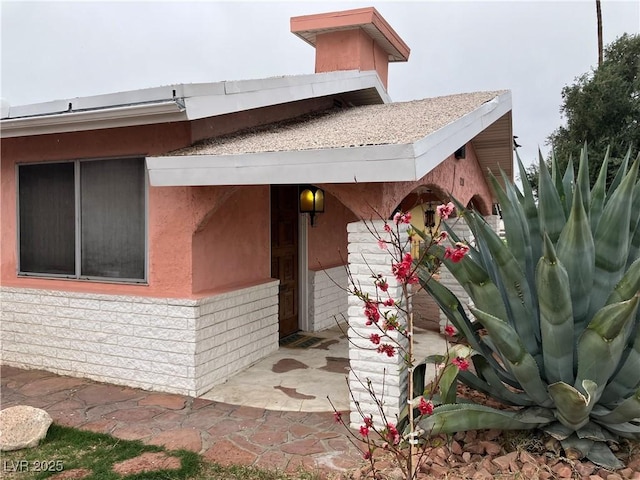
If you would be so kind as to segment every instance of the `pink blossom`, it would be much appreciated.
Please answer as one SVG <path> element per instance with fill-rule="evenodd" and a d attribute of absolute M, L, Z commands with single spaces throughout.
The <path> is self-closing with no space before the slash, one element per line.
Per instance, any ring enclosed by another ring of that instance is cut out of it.
<path fill-rule="evenodd" d="M 367 427 L 371 428 L 373 425 L 373 420 L 371 416 L 367 417 L 364 417 L 364 422 Z"/>
<path fill-rule="evenodd" d="M 378 289 L 379 287 L 382 292 L 387 292 L 389 286 L 385 279 L 380 279 L 377 283 Z"/>
<path fill-rule="evenodd" d="M 396 445 L 400 442 L 400 436 L 398 431 L 395 425 L 391 423 L 387 423 L 387 437 L 388 441 Z"/>
<path fill-rule="evenodd" d="M 380 314 L 377 306 L 374 302 L 368 301 L 365 303 L 364 312 L 367 319 L 367 325 L 371 325 L 373 323 L 377 323 L 380 317 Z"/>
<path fill-rule="evenodd" d="M 439 235 L 436 239 L 436 243 L 439 244 L 440 244 L 445 240 L 448 238 L 448 233 L 445 231 L 441 231 Z"/>
<path fill-rule="evenodd" d="M 372 333 L 370 336 L 370 340 L 373 344 L 378 345 L 380 342 L 380 337 L 378 334 Z"/>
<path fill-rule="evenodd" d="M 371 452 L 369 451 L 367 451 L 363 453 L 363 456 L 364 460 L 368 460 L 371 459 Z"/>
<path fill-rule="evenodd" d="M 397 225 L 401 223 L 408 224 L 410 224 L 412 216 L 410 212 L 397 212 L 393 217 L 393 223 Z"/>
<path fill-rule="evenodd" d="M 395 305 L 395 300 L 393 298 L 389 298 L 383 302 L 384 306 L 388 306 L 389 307 Z"/>
<path fill-rule="evenodd" d="M 406 253 L 404 256 L 402 261 L 398 263 L 392 263 L 392 272 L 396 278 L 399 282 L 404 283 L 414 284 L 418 282 L 418 279 L 414 272 L 412 272 L 412 257 L 410 253 Z"/>
<path fill-rule="evenodd" d="M 452 214 L 455 207 L 453 203 L 452 202 L 448 202 L 445 206 L 444 204 L 438 206 L 436 209 L 438 216 L 443 220 L 444 220 L 448 219 L 451 214 Z"/>
<path fill-rule="evenodd" d="M 434 406 L 432 402 L 431 401 L 427 401 L 422 397 L 419 404 L 418 408 L 421 414 L 424 415 L 431 415 L 433 412 Z"/>
<path fill-rule="evenodd" d="M 386 241 L 382 239 L 378 239 L 377 243 L 379 248 L 385 250 L 387 249 L 387 245 Z"/>
<path fill-rule="evenodd" d="M 338 411 L 334 411 L 334 421 L 337 423 L 342 423 L 342 413 Z"/>
<path fill-rule="evenodd" d="M 450 325 L 446 325 L 444 329 L 444 333 L 448 336 L 452 337 L 456 335 L 457 333 L 457 332 L 456 328 Z"/>
<path fill-rule="evenodd" d="M 391 231 L 391 227 L 386 223 L 385 222 L 384 228 L 385 232 L 390 233 Z"/>
<path fill-rule="evenodd" d="M 450 259 L 453 263 L 457 263 L 461 261 L 465 254 L 469 251 L 469 247 L 461 242 L 457 242 L 455 245 L 455 248 L 447 247 L 446 246 L 444 258 L 446 259 Z"/>
<path fill-rule="evenodd" d="M 452 360 L 452 364 L 456 365 L 459 369 L 465 371 L 469 369 L 470 363 L 468 359 L 460 357 L 456 357 L 456 358 Z"/>
<path fill-rule="evenodd" d="M 389 357 L 393 357 L 395 354 L 395 349 L 392 345 L 388 344 L 382 344 L 378 346 L 377 351 L 379 353 L 385 353 Z"/>
<path fill-rule="evenodd" d="M 367 426 L 363 425 L 364 426 L 360 426 L 360 433 L 363 437 L 367 437 L 369 434 L 369 429 Z"/>

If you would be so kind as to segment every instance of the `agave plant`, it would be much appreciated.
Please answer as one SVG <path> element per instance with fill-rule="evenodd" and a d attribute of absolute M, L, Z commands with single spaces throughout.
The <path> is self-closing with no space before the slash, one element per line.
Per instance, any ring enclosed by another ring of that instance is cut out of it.
<path fill-rule="evenodd" d="M 433 414 L 421 416 L 418 424 L 426 435 L 489 428 L 522 430 L 540 428 L 560 441 L 568 457 L 589 459 L 596 464 L 613 469 L 623 466 L 607 446 L 621 437 L 640 440 L 640 315 L 638 311 L 640 281 L 640 185 L 637 181 L 640 156 L 629 169 L 630 151 L 610 187 L 606 187 L 608 155 L 604 158 L 597 183 L 590 187 L 586 146 L 582 151 L 576 179 L 571 161 L 562 177 L 553 158 L 551 174 L 541 157 L 538 198 L 536 202 L 522 164 L 518 157 L 523 187 L 522 192 L 504 177 L 503 187 L 494 176 L 492 180 L 503 214 L 506 241 L 502 240 L 476 212 L 457 207 L 474 235 L 474 246 L 458 264 L 443 258 L 441 250 L 435 251 L 470 296 L 473 320 L 469 318 L 459 300 L 444 285 L 430 280 L 427 267 L 419 271 L 422 284 L 471 347 L 473 369 L 458 372 L 456 380 L 516 408 L 496 409 L 457 398 L 449 391 L 443 392 Z"/>

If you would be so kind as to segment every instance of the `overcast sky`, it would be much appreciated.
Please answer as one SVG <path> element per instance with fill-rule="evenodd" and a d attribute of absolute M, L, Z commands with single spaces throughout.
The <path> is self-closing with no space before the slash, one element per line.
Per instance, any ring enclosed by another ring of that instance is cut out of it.
<path fill-rule="evenodd" d="M 448 1 L 412 2 L 386 1 L 348 2 L 210 2 L 59 2 L 1 1 L 1 94 L 12 106 L 179 83 L 207 82 L 314 73 L 314 49 L 289 32 L 289 17 L 374 5 L 412 50 L 408 62 L 390 64 L 389 95 L 396 101 L 482 90 L 511 89 L 513 97 L 514 134 L 519 137 L 521 158 L 528 164 L 536 159 L 538 145 L 546 152 L 545 139 L 560 123 L 561 87 L 572 83 L 576 77 L 591 70 L 597 64 L 596 1 Z M 640 1 L 602 0 L 604 44 L 608 44 L 625 32 L 640 33 Z"/>

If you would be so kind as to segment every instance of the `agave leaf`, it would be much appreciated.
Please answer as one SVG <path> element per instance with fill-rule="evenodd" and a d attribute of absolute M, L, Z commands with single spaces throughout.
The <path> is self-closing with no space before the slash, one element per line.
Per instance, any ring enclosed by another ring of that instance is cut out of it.
<path fill-rule="evenodd" d="M 456 380 L 459 369 L 451 363 L 447 363 L 441 375 L 438 383 L 438 387 L 443 404 L 451 404 L 456 402 Z"/>
<path fill-rule="evenodd" d="M 540 258 L 542 254 L 540 223 L 536 204 L 532 189 L 527 177 L 525 168 L 516 151 L 516 155 L 520 172 L 520 176 L 523 180 L 522 181 L 524 194 L 523 207 L 525 218 L 528 224 L 529 232 L 529 240 L 531 247 L 532 262 Z"/>
<path fill-rule="evenodd" d="M 627 260 L 627 268 L 636 260 L 640 257 L 640 224 L 639 222 L 634 233 L 630 240 L 629 250 Z"/>
<path fill-rule="evenodd" d="M 600 169 L 598 177 L 591 191 L 590 222 L 592 233 L 594 236 L 604 207 L 606 191 L 606 182 L 607 178 L 610 147 L 607 147 L 606 153 Z"/>
<path fill-rule="evenodd" d="M 578 366 L 575 387 L 580 388 L 585 380 L 591 380 L 599 386 L 598 398 L 618 365 L 622 355 L 629 331 L 626 327 L 630 321 L 635 318 L 638 306 L 638 297 L 636 296 L 630 300 L 605 306 L 594 317 L 579 339 L 577 348 L 578 358 Z"/>
<path fill-rule="evenodd" d="M 606 405 L 612 404 L 620 399 L 628 396 L 640 386 L 640 328 L 636 328 L 635 333 L 635 340 L 632 346 L 626 349 L 627 356 L 621 362 L 618 370 L 612 377 L 610 382 L 605 388 L 600 401 Z"/>
<path fill-rule="evenodd" d="M 626 176 L 631 156 L 631 148 L 629 148 L 619 167 L 607 193 L 607 197 L 611 197 L 613 193 L 617 190 L 618 186 L 622 183 L 623 178 Z"/>
<path fill-rule="evenodd" d="M 494 369 L 489 364 L 484 357 L 475 354 L 472 358 L 475 371 L 477 375 L 469 371 L 459 371 L 458 376 L 459 380 L 468 386 L 476 390 L 486 394 L 508 405 L 531 406 L 536 405 L 526 393 L 516 392 L 510 389 L 506 388 Z"/>
<path fill-rule="evenodd" d="M 523 228 L 521 214 L 519 210 L 521 207 L 519 202 L 515 202 L 509 199 L 507 194 L 491 171 L 489 171 L 489 178 L 502 210 L 502 216 L 505 228 L 505 236 L 510 249 L 513 253 L 520 266 L 521 270 L 525 272 L 526 266 L 525 240 L 528 236 L 528 228 L 526 233 Z"/>
<path fill-rule="evenodd" d="M 595 442 L 592 440 L 584 438 L 580 438 L 574 433 L 565 439 L 559 440 L 565 452 L 565 457 L 573 459 L 581 459 L 588 455 Z"/>
<path fill-rule="evenodd" d="M 640 440 L 640 422 L 636 421 L 631 421 L 626 423 L 616 424 L 608 424 L 602 425 L 602 427 L 614 434 L 621 437 L 633 440 Z"/>
<path fill-rule="evenodd" d="M 625 423 L 640 418 L 640 387 L 633 395 L 626 399 L 612 411 L 605 415 L 599 416 L 593 415 L 594 419 L 604 424 L 614 424 Z"/>
<path fill-rule="evenodd" d="M 574 320 L 569 283 L 569 277 L 565 269 L 556 256 L 555 251 L 549 237 L 545 234 L 545 241 L 544 256 L 539 260 L 536 272 L 536 283 L 540 313 L 540 325 L 542 344 L 543 358 L 547 382 L 552 383 L 561 381 L 570 384 L 574 381 L 573 369 L 574 365 Z"/>
<path fill-rule="evenodd" d="M 507 318 L 506 310 L 499 291 L 495 284 L 491 280 L 487 272 L 475 262 L 464 259 L 460 263 L 467 274 L 468 282 L 465 289 L 469 294 L 478 308 L 500 318 Z"/>
<path fill-rule="evenodd" d="M 568 275 L 567 284 L 570 289 L 570 299 L 575 326 L 576 338 L 583 330 L 585 326 L 589 309 L 590 295 L 593 286 L 595 266 L 594 267 L 595 248 L 588 217 L 583 207 L 581 189 L 576 189 L 572 209 L 566 224 L 558 240 L 557 249 L 557 255 Z"/>
<path fill-rule="evenodd" d="M 557 160 L 555 156 L 555 151 L 552 149 L 550 153 L 551 175 L 552 181 L 556 188 L 560 196 L 560 198 L 564 200 L 564 188 L 562 174 L 559 170 L 559 166 Z M 540 149 L 538 149 L 538 153 L 539 159 L 543 159 Z"/>
<path fill-rule="evenodd" d="M 565 213 L 569 214 L 568 213 L 571 207 L 573 201 L 574 179 L 574 173 L 573 160 L 570 155 L 565 173 L 562 180 L 563 185 L 564 197 L 563 207 L 565 208 Z"/>
<path fill-rule="evenodd" d="M 499 283 L 495 282 L 502 292 L 508 316 L 505 320 L 512 322 L 522 341 L 529 353 L 534 356 L 538 356 L 540 352 L 539 337 L 539 319 L 532 314 L 532 297 L 529 284 L 510 250 L 490 227 L 484 222 L 474 221 L 476 240 L 482 249 L 486 248 L 494 262 L 499 278 Z"/>
<path fill-rule="evenodd" d="M 586 396 L 575 388 L 563 382 L 559 382 L 549 385 L 548 390 L 556 406 L 556 416 L 559 421 L 569 429 L 578 430 L 589 422 L 589 416 L 592 409 L 597 400 L 595 396 L 598 386 L 593 382 L 585 379 L 582 383 L 582 387 L 586 394 Z"/>
<path fill-rule="evenodd" d="M 434 299 L 440 308 L 458 331 L 469 343 L 474 350 L 481 352 L 487 352 L 487 347 L 478 342 L 478 338 L 475 332 L 475 328 L 468 318 L 456 296 L 447 288 L 437 281 L 430 281 L 428 273 L 422 269 L 418 269 L 417 272 L 421 285 Z"/>
<path fill-rule="evenodd" d="M 575 191 L 580 193 L 582 200 L 584 211 L 588 214 L 590 207 L 591 200 L 590 197 L 590 184 L 588 162 L 588 155 L 586 141 L 585 144 L 581 151 L 581 152 Z M 571 203 L 574 204 L 575 200 Z"/>
<path fill-rule="evenodd" d="M 554 244 L 558 239 L 566 221 L 565 208 L 556 189 L 553 184 L 545 163 L 541 158 L 540 163 L 539 192 L 538 206 L 540 222 L 540 230 L 547 233 Z M 565 188 L 565 194 L 568 189 Z"/>
<path fill-rule="evenodd" d="M 607 305 L 631 299 L 634 296 L 640 291 L 640 258 L 635 260 L 627 270 L 625 274 L 618 283 L 608 298 L 606 302 Z"/>
<path fill-rule="evenodd" d="M 543 427 L 542 430 L 557 440 L 563 440 L 569 437 L 575 433 L 575 430 L 567 427 L 559 422 L 555 422 L 550 424 Z"/>
<path fill-rule="evenodd" d="M 471 311 L 482 323 L 488 331 L 490 337 L 511 371 L 529 397 L 540 406 L 549 407 L 552 403 L 546 391 L 546 386 L 540 377 L 538 366 L 532 356 L 526 349 L 516 331 L 509 324 L 502 320 L 470 306 Z"/>
<path fill-rule="evenodd" d="M 591 421 L 576 432 L 577 436 L 580 438 L 584 438 L 596 441 L 604 442 L 617 440 L 616 437 L 596 423 Z M 593 409 L 592 414 L 593 416 Z"/>
<path fill-rule="evenodd" d="M 634 187 L 640 161 L 636 161 L 620 185 L 615 191 L 606 204 L 594 238 L 595 250 L 595 269 L 594 286 L 591 296 L 589 312 L 589 317 L 593 316 L 605 303 L 611 292 L 622 276 L 628 259 L 629 229 L 631 202 L 631 195 Z"/>
<path fill-rule="evenodd" d="M 586 457 L 595 464 L 608 469 L 619 469 L 624 467 L 624 465 L 611 451 L 607 444 L 602 442 L 594 442 Z"/>
<path fill-rule="evenodd" d="M 418 423 L 419 427 L 428 435 L 434 435 L 440 433 L 452 433 L 460 431 L 483 429 L 526 430 L 538 428 L 555 420 L 552 413 L 547 409 L 532 407 L 515 412 L 495 409 L 481 405 L 473 404 L 449 404 L 436 407 L 432 415 L 421 417 Z"/>

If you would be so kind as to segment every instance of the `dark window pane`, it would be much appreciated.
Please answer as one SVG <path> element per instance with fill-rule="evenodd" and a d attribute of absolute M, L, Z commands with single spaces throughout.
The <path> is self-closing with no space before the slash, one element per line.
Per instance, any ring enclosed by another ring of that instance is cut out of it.
<path fill-rule="evenodd" d="M 75 236 L 74 221 L 75 217 L 74 188 L 74 163 L 69 163 L 25 165 L 19 166 L 19 174 L 20 272 L 26 272 L 75 275 Z"/>
<path fill-rule="evenodd" d="M 81 275 L 103 277 L 129 279 L 143 279 L 145 260 L 145 223 L 144 164 L 142 159 L 117 159 L 119 160 L 89 161 L 80 163 L 81 191 L 81 259 Z"/>

